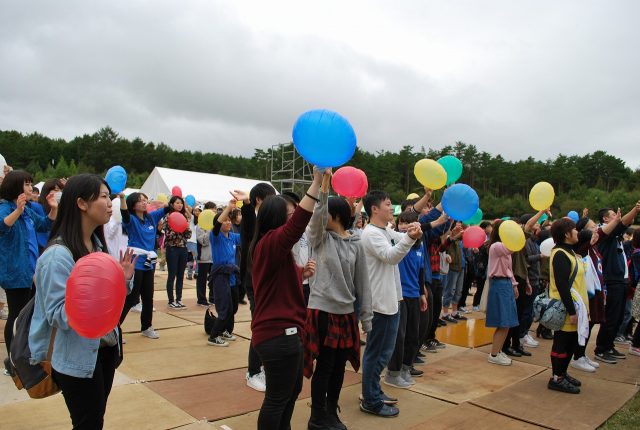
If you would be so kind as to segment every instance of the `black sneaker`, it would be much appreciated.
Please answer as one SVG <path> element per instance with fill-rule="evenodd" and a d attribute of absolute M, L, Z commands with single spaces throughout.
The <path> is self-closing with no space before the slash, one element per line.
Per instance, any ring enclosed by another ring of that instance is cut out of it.
<path fill-rule="evenodd" d="M 617 364 L 617 360 L 612 355 L 607 352 L 596 352 L 595 355 L 595 359 L 609 364 Z"/>
<path fill-rule="evenodd" d="M 457 314 L 453 315 L 453 318 L 460 321 L 464 321 L 468 319 L 459 313 L 455 313 Z"/>
<path fill-rule="evenodd" d="M 523 355 L 520 353 L 516 350 L 512 348 L 506 348 L 502 350 L 506 355 L 514 357 L 520 357 Z"/>
<path fill-rule="evenodd" d="M 580 388 L 573 385 L 565 378 L 555 381 L 552 377 L 548 383 L 548 389 L 562 392 L 572 394 L 580 394 Z"/>
<path fill-rule="evenodd" d="M 426 355 L 419 350 L 417 353 L 417 357 L 422 358 L 426 357 L 424 356 Z"/>
<path fill-rule="evenodd" d="M 444 321 L 441 317 L 438 321 L 438 327 L 442 327 L 447 325 L 446 321 Z"/>
<path fill-rule="evenodd" d="M 426 363 L 425 360 L 419 357 L 416 357 L 414 361 L 414 365 L 422 365 Z"/>
<path fill-rule="evenodd" d="M 522 356 L 529 357 L 533 355 L 529 352 L 521 348 L 514 348 L 514 351 L 518 353 Z"/>
<path fill-rule="evenodd" d="M 423 351 L 430 353 L 436 353 L 438 352 L 434 341 L 428 341 L 427 344 L 423 345 L 422 350 Z"/>
<path fill-rule="evenodd" d="M 567 373 L 566 373 L 564 377 L 568 382 L 577 387 L 581 387 L 581 382 L 578 380 L 572 377 Z"/>
<path fill-rule="evenodd" d="M 399 410 L 397 407 L 391 406 L 384 404 L 380 410 L 376 411 L 366 408 L 362 402 L 360 402 L 360 410 L 364 412 L 382 417 L 388 418 L 397 417 L 399 414 Z"/>
<path fill-rule="evenodd" d="M 442 349 L 446 348 L 446 344 L 443 343 L 436 339 L 433 339 L 432 342 L 434 342 L 436 348 L 438 349 Z"/>
<path fill-rule="evenodd" d="M 626 359 L 626 354 L 624 354 L 618 351 L 614 348 L 613 348 L 607 352 L 616 359 Z"/>
<path fill-rule="evenodd" d="M 419 377 L 423 376 L 424 372 L 421 370 L 416 369 L 412 366 L 409 371 L 411 376 L 414 377 Z"/>
<path fill-rule="evenodd" d="M 443 319 L 447 322 L 457 324 L 458 322 L 455 318 L 450 315 L 446 315 Z"/>

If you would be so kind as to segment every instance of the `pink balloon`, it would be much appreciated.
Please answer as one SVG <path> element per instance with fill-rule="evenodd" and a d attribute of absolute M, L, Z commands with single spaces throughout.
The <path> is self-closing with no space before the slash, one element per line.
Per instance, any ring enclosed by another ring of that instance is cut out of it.
<path fill-rule="evenodd" d="M 107 253 L 97 252 L 86 255 L 79 259 L 72 270 L 66 284 L 65 302 L 64 306 L 70 326 L 81 336 L 88 338 L 100 338 L 112 330 L 117 326 L 123 307 L 126 295 L 125 279 L 123 270 L 119 263 Z"/>
<path fill-rule="evenodd" d="M 174 186 L 171 191 L 171 195 L 173 196 L 177 196 L 182 198 L 183 196 L 181 188 L 178 186 Z"/>
<path fill-rule="evenodd" d="M 178 233 L 183 233 L 188 227 L 188 222 L 184 215 L 179 212 L 172 212 L 168 218 L 168 222 L 171 229 Z"/>
<path fill-rule="evenodd" d="M 473 226 L 466 229 L 463 234 L 463 244 L 465 248 L 478 248 L 482 246 L 486 240 L 486 234 L 484 230 L 478 226 Z"/>
<path fill-rule="evenodd" d="M 335 192 L 346 197 L 361 197 L 365 195 L 368 187 L 368 182 L 366 174 L 361 170 L 348 165 L 337 170 L 332 177 L 332 186 Z"/>

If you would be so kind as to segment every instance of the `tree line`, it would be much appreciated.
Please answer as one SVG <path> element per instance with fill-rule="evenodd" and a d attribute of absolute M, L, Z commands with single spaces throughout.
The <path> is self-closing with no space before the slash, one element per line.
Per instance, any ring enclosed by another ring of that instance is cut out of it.
<path fill-rule="evenodd" d="M 555 188 L 557 197 L 553 209 L 560 214 L 586 207 L 594 213 L 599 208 L 607 206 L 629 208 L 640 199 L 640 169 L 633 170 L 621 159 L 602 151 L 597 151 L 584 155 L 562 155 L 544 160 L 531 158 L 515 161 L 505 160 L 500 154 L 494 155 L 463 142 L 458 142 L 438 149 L 405 145 L 397 152 L 387 151 L 369 152 L 358 148 L 349 164 L 366 171 L 371 189 L 384 189 L 390 194 L 394 203 L 399 203 L 411 192 L 420 192 L 421 188 L 413 174 L 414 163 L 423 158 L 437 159 L 445 155 L 454 155 L 462 161 L 464 169 L 460 182 L 467 183 L 478 192 L 486 218 L 513 216 L 532 211 L 528 202 L 528 193 L 532 186 L 539 181 L 549 181 Z M 138 138 L 130 140 L 121 136 L 110 127 L 105 127 L 92 134 L 87 134 L 68 140 L 50 138 L 39 133 L 24 134 L 16 131 L 0 131 L 0 152 L 11 166 L 29 171 L 36 182 L 57 177 L 67 177 L 82 172 L 103 174 L 113 165 L 122 165 L 129 174 L 128 186 L 138 188 L 156 166 L 265 180 L 271 180 L 271 169 L 277 170 L 279 161 L 272 162 L 272 148 L 256 149 L 252 157 L 234 156 L 210 152 L 176 150 L 163 143 L 145 142 Z"/>

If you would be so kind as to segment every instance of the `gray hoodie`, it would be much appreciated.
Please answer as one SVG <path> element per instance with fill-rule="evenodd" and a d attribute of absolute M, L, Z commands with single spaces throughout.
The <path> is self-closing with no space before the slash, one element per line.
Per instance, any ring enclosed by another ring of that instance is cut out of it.
<path fill-rule="evenodd" d="M 334 232 L 325 230 L 328 219 L 328 193 L 320 193 L 320 200 L 316 205 L 313 215 L 307 228 L 307 237 L 310 250 L 310 258 L 315 260 L 317 265 L 315 275 L 310 281 L 310 293 L 308 307 L 334 314 L 346 314 L 354 312 L 356 304 L 359 309 L 359 319 L 365 332 L 369 332 L 371 328 L 372 312 L 372 300 L 366 261 L 365 252 L 359 236 L 354 235 L 344 238 Z"/>

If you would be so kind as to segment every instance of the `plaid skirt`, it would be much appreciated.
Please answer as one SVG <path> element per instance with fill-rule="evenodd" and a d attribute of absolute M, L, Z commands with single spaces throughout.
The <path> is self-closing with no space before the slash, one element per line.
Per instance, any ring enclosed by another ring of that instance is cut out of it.
<path fill-rule="evenodd" d="M 326 333 L 322 346 L 334 349 L 348 349 L 348 359 L 356 373 L 360 367 L 360 337 L 358 328 L 358 324 L 355 313 L 340 315 L 336 314 L 326 313 L 327 317 L 327 324 Z M 311 378 L 314 370 L 313 363 L 320 353 L 319 316 L 322 311 L 315 309 L 307 309 L 307 314 L 304 333 L 304 377 Z"/>

